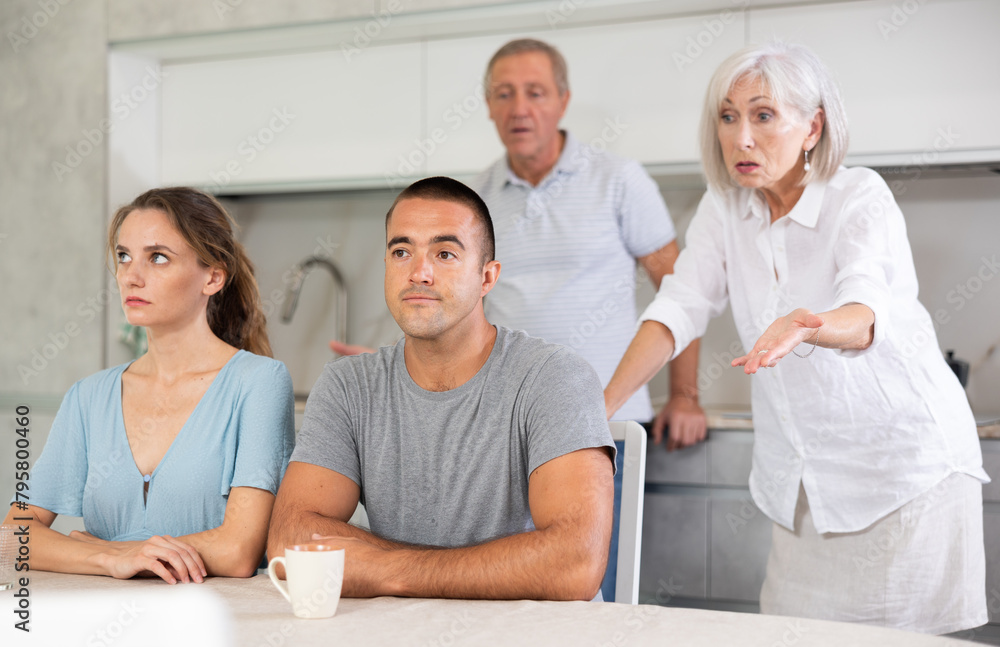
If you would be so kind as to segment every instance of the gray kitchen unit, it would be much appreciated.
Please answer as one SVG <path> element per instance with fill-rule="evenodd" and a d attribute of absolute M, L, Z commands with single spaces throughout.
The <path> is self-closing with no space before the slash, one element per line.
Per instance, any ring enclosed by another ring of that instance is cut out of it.
<path fill-rule="evenodd" d="M 640 602 L 667 605 L 757 612 L 757 603 L 770 545 L 771 523 L 752 502 L 748 487 L 753 437 L 752 430 L 712 425 L 712 416 L 707 440 L 695 446 L 668 453 L 662 445 L 648 445 L 640 581 Z M 736 420 L 733 427 L 748 427 L 746 421 Z"/>
<path fill-rule="evenodd" d="M 750 470 L 753 434 L 745 420 L 736 420 L 730 425 L 711 415 L 707 441 L 693 447 L 667 454 L 663 445 L 648 447 L 640 583 L 640 603 L 753 612 L 759 611 L 758 600 L 770 545 L 771 523 L 751 501 L 747 484 Z M 991 623 L 967 636 L 982 642 L 1000 641 L 1000 438 L 981 438 L 984 466 L 993 481 L 984 486 L 984 529 L 986 553 L 986 589 Z M 980 427 L 980 436 L 999 429 Z"/>

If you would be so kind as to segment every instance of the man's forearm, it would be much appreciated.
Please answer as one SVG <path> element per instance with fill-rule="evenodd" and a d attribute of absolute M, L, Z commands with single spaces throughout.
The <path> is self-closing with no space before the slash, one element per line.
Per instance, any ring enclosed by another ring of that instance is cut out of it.
<path fill-rule="evenodd" d="M 269 532 L 267 550 L 268 559 L 284 554 L 284 549 L 289 546 L 313 542 L 313 535 L 347 537 L 355 538 L 386 550 L 405 548 L 405 544 L 393 542 L 382 538 L 366 530 L 341 520 L 327 517 L 315 512 L 294 510 L 275 516 Z"/>
<path fill-rule="evenodd" d="M 514 599 L 591 600 L 599 590 L 606 564 L 608 540 L 598 531 L 582 537 L 579 527 L 566 527 L 531 531 L 495 540 L 476 546 L 449 549 L 427 548 L 404 548 L 389 551 L 377 564 L 368 578 L 352 578 L 357 589 L 344 594 L 361 596 L 384 595 L 478 599 Z"/>

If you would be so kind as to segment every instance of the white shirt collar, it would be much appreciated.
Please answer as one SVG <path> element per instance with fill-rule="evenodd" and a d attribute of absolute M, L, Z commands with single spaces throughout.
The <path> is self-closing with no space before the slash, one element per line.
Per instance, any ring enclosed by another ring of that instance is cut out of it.
<path fill-rule="evenodd" d="M 786 217 L 806 227 L 815 228 L 827 186 L 827 182 L 811 182 L 806 185 L 800 198 Z M 739 207 L 744 219 L 753 215 L 760 218 L 766 222 L 770 222 L 770 212 L 765 199 L 758 190 L 745 192 L 745 203 Z"/>

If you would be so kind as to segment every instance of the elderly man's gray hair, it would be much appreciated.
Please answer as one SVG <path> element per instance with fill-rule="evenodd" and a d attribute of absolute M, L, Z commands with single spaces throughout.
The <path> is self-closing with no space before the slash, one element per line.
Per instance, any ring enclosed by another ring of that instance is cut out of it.
<path fill-rule="evenodd" d="M 490 92 L 492 70 L 496 62 L 501 59 L 506 57 L 529 52 L 541 52 L 547 55 L 551 63 L 554 79 L 560 96 L 564 96 L 569 90 L 567 62 L 556 48 L 540 40 L 526 38 L 511 41 L 502 46 L 491 58 L 488 64 L 484 78 L 484 86 L 487 97 Z"/>
<path fill-rule="evenodd" d="M 848 132 L 846 115 L 838 88 L 831 74 L 815 53 L 802 45 L 771 42 L 763 45 L 753 45 L 737 52 L 723 62 L 712 77 L 706 95 L 700 127 L 702 163 L 709 186 L 718 191 L 724 191 L 738 186 L 729 174 L 718 138 L 718 127 L 722 102 L 736 83 L 745 80 L 762 82 L 778 104 L 793 108 L 802 119 L 811 119 L 817 109 L 822 109 L 825 115 L 825 122 L 820 139 L 809 155 L 810 168 L 805 174 L 802 184 L 831 178 L 841 164 L 848 147 Z"/>

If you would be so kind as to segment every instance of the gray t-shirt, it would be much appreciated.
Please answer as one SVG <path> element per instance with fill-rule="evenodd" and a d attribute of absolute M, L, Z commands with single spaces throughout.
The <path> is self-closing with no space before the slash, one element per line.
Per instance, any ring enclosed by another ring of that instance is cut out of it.
<path fill-rule="evenodd" d="M 376 353 L 342 358 L 328 363 L 310 395 L 292 459 L 337 471 L 359 484 L 372 531 L 379 536 L 404 543 L 450 547 L 471 545 L 533 529 L 528 502 L 528 477 L 535 468 L 552 459 L 583 448 L 614 447 L 605 418 L 601 386 L 593 369 L 570 349 L 497 326 L 497 339 L 485 365 L 465 384 L 445 392 L 425 391 L 412 380 L 405 366 L 403 340 Z"/>

